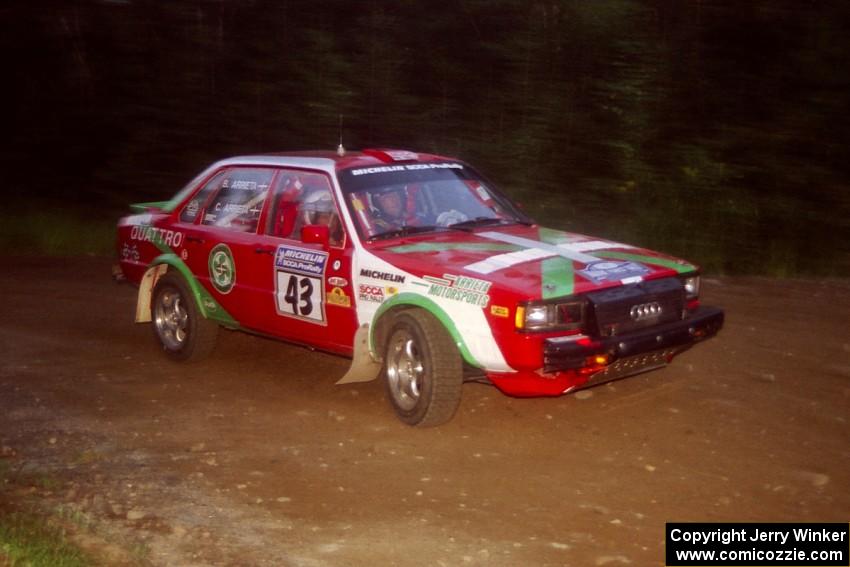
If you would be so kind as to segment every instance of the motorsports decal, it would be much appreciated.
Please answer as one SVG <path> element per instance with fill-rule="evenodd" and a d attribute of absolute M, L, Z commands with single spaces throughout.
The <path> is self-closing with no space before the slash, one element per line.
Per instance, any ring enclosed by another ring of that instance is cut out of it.
<path fill-rule="evenodd" d="M 231 291 L 235 283 L 236 278 L 235 263 L 231 251 L 227 245 L 222 243 L 215 246 L 210 253 L 208 263 L 210 277 L 213 287 L 222 294 L 226 294 Z"/>
<path fill-rule="evenodd" d="M 442 278 L 427 276 L 422 276 L 430 285 L 428 294 L 434 296 L 452 300 L 459 301 L 486 308 L 490 298 L 487 293 L 491 287 L 491 282 L 468 277 L 448 274 L 443 274 Z"/>
<path fill-rule="evenodd" d="M 278 314 L 296 318 L 319 324 L 326 324 L 324 307 L 325 295 L 324 276 L 328 259 L 328 252 L 301 248 L 293 246 L 279 245 L 275 255 L 275 288 L 276 306 Z"/>

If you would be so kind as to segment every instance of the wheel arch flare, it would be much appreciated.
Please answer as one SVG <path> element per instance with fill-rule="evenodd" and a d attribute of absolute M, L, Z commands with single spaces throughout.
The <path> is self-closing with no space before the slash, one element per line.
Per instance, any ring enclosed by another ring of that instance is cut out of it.
<path fill-rule="evenodd" d="M 484 340 L 476 340 L 471 328 L 460 323 L 453 318 L 448 310 L 429 297 L 414 292 L 403 292 L 394 295 L 382 303 L 375 313 L 369 326 L 369 348 L 374 358 L 379 361 L 383 355 L 381 349 L 386 340 L 392 319 L 392 314 L 401 310 L 418 308 L 427 312 L 437 319 L 451 337 L 464 361 L 471 366 L 487 370 L 498 370 L 502 372 L 509 372 L 513 371 L 504 360 L 498 347 L 491 335 Z"/>
<path fill-rule="evenodd" d="M 181 275 L 191 291 L 198 308 L 203 317 L 217 322 L 230 328 L 238 328 L 239 324 L 212 296 L 203 286 L 192 273 L 188 266 L 175 253 L 166 253 L 156 257 L 151 263 L 145 272 L 140 282 L 137 301 L 135 321 L 138 323 L 151 322 L 151 302 L 154 290 L 159 279 L 170 269 L 174 269 Z"/>

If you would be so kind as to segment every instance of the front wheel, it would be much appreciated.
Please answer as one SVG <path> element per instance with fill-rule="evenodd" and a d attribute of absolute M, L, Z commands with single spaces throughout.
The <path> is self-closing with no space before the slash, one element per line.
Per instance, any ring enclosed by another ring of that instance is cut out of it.
<path fill-rule="evenodd" d="M 452 418 L 459 404 L 463 380 L 462 363 L 459 353 L 451 337 L 437 319 L 425 311 L 414 309 L 398 314 L 393 320 L 386 345 L 384 364 L 386 385 L 388 396 L 399 418 L 409 425 L 422 426 L 432 426 L 444 423 Z"/>
<path fill-rule="evenodd" d="M 217 324 L 207 319 L 201 314 L 185 281 L 176 274 L 166 273 L 158 282 L 154 290 L 151 311 L 154 333 L 156 339 L 168 356 L 179 361 L 197 361 L 207 356 L 214 348 L 219 328 Z"/>

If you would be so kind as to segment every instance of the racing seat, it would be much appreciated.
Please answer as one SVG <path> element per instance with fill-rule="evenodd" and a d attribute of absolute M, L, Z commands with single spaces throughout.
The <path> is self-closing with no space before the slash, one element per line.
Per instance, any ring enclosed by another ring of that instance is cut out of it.
<path fill-rule="evenodd" d="M 267 224 L 270 228 L 269 233 L 273 236 L 281 237 L 285 238 L 290 236 L 295 226 L 298 214 L 298 200 L 303 187 L 298 177 L 292 177 L 285 181 L 285 188 L 280 191 L 272 216 L 271 223 Z"/>
<path fill-rule="evenodd" d="M 274 220 L 273 229 L 271 235 L 279 237 L 289 237 L 293 230 L 297 216 L 298 203 L 293 201 L 288 202 L 280 202 Z"/>

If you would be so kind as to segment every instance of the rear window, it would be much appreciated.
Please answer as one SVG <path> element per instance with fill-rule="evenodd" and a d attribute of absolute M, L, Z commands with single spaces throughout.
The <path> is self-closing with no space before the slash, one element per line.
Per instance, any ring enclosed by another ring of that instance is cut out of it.
<path fill-rule="evenodd" d="M 226 172 L 221 172 L 207 182 L 204 187 L 195 194 L 184 207 L 180 215 L 180 221 L 190 223 L 194 222 L 206 202 L 215 189 L 217 189 Z"/>
<path fill-rule="evenodd" d="M 272 169 L 256 168 L 238 168 L 227 171 L 222 180 L 219 190 L 206 207 L 202 221 L 203 225 L 220 227 L 243 232 L 255 232 L 257 228 L 264 202 L 269 188 L 273 173 Z"/>

